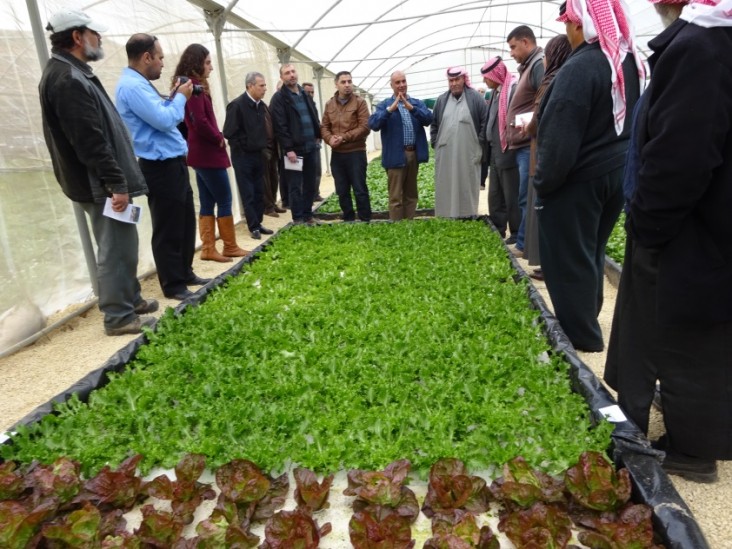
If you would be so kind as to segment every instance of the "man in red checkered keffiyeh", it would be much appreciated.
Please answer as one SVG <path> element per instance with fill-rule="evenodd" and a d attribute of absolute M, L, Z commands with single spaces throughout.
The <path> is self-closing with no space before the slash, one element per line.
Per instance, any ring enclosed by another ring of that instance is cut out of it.
<path fill-rule="evenodd" d="M 499 93 L 498 118 L 501 146 L 501 150 L 505 151 L 507 147 L 506 133 L 507 115 L 510 91 L 514 78 L 502 61 L 501 57 L 497 56 L 487 61 L 481 69 L 481 73 L 487 86 L 493 89 L 500 88 Z"/>
<path fill-rule="evenodd" d="M 638 71 L 638 76 L 642 85 L 645 79 L 645 70 L 634 42 L 632 27 L 629 21 L 627 6 L 623 0 L 567 0 L 560 10 L 560 17 L 556 20 L 574 26 L 574 32 L 581 31 L 585 42 L 591 43 L 598 42 L 610 65 L 613 105 L 613 113 L 615 120 L 615 127 L 618 134 L 622 132 L 626 115 L 626 105 L 622 62 L 628 52 L 633 53 Z M 568 36 L 572 42 L 572 29 L 568 29 Z"/>

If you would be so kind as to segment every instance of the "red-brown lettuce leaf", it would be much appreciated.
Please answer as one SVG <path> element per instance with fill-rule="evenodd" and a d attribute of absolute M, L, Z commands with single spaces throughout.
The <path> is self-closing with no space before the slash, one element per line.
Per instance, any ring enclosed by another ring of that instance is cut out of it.
<path fill-rule="evenodd" d="M 267 522 L 265 526 L 265 539 L 260 549 L 316 549 L 319 545 L 320 539 L 331 532 L 331 523 L 326 523 L 320 528 L 307 510 L 297 509 L 293 511 L 280 511 L 274 514 Z"/>
<path fill-rule="evenodd" d="M 564 482 L 567 489 L 575 500 L 583 506 L 597 511 L 612 511 L 622 506 L 629 501 L 631 494 L 631 484 L 628 469 L 622 469 L 616 472 L 614 467 L 601 453 L 588 451 L 580 456 L 578 463 L 565 471 Z"/>
<path fill-rule="evenodd" d="M 143 517 L 140 527 L 133 532 L 139 537 L 144 547 L 162 548 L 171 548 L 181 536 L 184 524 L 169 512 L 156 510 L 151 504 L 142 506 L 141 510 Z"/>
<path fill-rule="evenodd" d="M 408 519 L 383 506 L 379 506 L 379 512 L 375 514 L 368 512 L 358 512 L 353 515 L 349 523 L 349 536 L 354 549 L 412 549 L 416 542 L 412 540 L 410 523 Z"/>
<path fill-rule="evenodd" d="M 567 512 L 555 505 L 537 502 L 528 509 L 520 509 L 504 514 L 499 521 L 498 529 L 506 534 L 509 539 L 518 547 L 532 547 L 549 549 L 564 548 L 571 538 L 571 521 Z"/>
<path fill-rule="evenodd" d="M 109 509 L 116 509 L 131 510 L 138 502 L 142 501 L 148 496 L 142 492 L 143 479 L 135 474 L 138 463 L 142 460 L 142 455 L 138 454 L 127 459 L 115 470 L 111 470 L 108 466 L 103 467 L 96 476 L 84 482 L 79 494 L 73 499 L 73 503 L 83 503 L 88 502 L 94 505 L 104 512 Z"/>
<path fill-rule="evenodd" d="M 66 546 L 91 549 L 98 546 L 102 521 L 102 516 L 98 509 L 87 502 L 83 508 L 72 512 L 44 526 L 42 530 L 43 537 L 48 540 L 55 540 L 61 542 Z"/>
<path fill-rule="evenodd" d="M 23 476 L 17 468 L 15 462 L 11 461 L 0 463 L 0 501 L 19 499 L 26 489 Z"/>
<path fill-rule="evenodd" d="M 489 508 L 490 496 L 485 480 L 479 477 L 469 475 L 462 461 L 452 458 L 446 458 L 437 461 L 430 470 L 427 494 L 421 511 L 430 518 L 436 514 L 450 512 L 456 510 L 464 510 L 476 514 L 484 512 Z"/>
<path fill-rule="evenodd" d="M 190 524 L 193 520 L 196 508 L 205 500 L 215 499 L 216 494 L 210 484 L 199 483 L 198 479 L 205 469 L 205 456 L 197 454 L 186 454 L 177 465 L 175 469 L 176 480 L 172 481 L 165 475 L 160 475 L 148 483 L 143 489 L 145 493 L 160 499 L 170 500 L 173 513 L 183 524 Z"/>
<path fill-rule="evenodd" d="M 659 547 L 654 542 L 654 536 L 652 520 L 652 509 L 648 505 L 630 503 L 616 512 L 588 513 L 584 514 L 576 521 L 578 525 L 593 529 L 593 531 L 583 531 L 578 534 L 579 541 L 588 547 L 602 549 L 643 549 Z"/>
<path fill-rule="evenodd" d="M 304 508 L 313 512 L 330 507 L 328 502 L 329 492 L 334 479 L 334 475 L 328 475 L 323 478 L 322 482 L 318 482 L 317 477 L 314 472 L 307 468 L 299 467 L 294 469 L 293 474 L 296 485 L 294 496 L 298 508 Z"/>
<path fill-rule="evenodd" d="M 244 503 L 257 502 L 265 496 L 270 487 L 270 481 L 261 471 L 257 465 L 248 460 L 236 459 L 219 467 L 216 472 L 216 482 L 222 493 L 228 499 L 236 503 Z"/>
<path fill-rule="evenodd" d="M 12 549 L 16 548 L 21 549 L 34 546 L 30 541 L 39 533 L 42 523 L 56 512 L 56 502 L 46 502 L 37 507 L 29 509 L 20 502 L 9 500 L 0 502 L 0 547 Z"/>
<path fill-rule="evenodd" d="M 425 542 L 424 549 L 498 549 L 500 544 L 489 526 L 478 527 L 475 515 L 461 510 L 458 510 L 452 513 L 435 515 L 432 519 L 432 528 L 433 536 Z"/>
<path fill-rule="evenodd" d="M 540 471 L 533 469 L 523 457 L 519 456 L 503 465 L 503 476 L 495 480 L 489 488 L 494 498 L 509 505 L 517 505 L 523 508 L 529 507 L 538 501 L 549 503 L 560 503 L 565 502 L 566 498 L 564 494 L 564 483 Z"/>

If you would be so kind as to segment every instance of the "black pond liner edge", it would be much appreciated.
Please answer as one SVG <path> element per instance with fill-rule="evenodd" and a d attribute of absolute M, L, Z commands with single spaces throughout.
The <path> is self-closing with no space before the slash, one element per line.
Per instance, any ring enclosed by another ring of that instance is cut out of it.
<path fill-rule="evenodd" d="M 653 449 L 645 436 L 631 420 L 615 424 L 609 451 L 616 466 L 628 468 L 633 486 L 633 500 L 647 504 L 653 509 L 653 521 L 655 532 L 661 535 L 664 545 L 670 549 L 709 549 L 708 544 L 690 509 L 683 500 L 660 465 L 663 453 Z M 561 354 L 570 366 L 570 379 L 573 390 L 585 399 L 592 412 L 594 422 L 604 418 L 598 409 L 618 403 L 577 354 L 556 318 L 548 308 L 544 300 L 504 242 L 503 247 L 515 271 L 514 278 L 527 280 L 528 296 L 533 306 L 540 312 L 543 330 L 553 347 L 553 352 Z M 38 422 L 46 415 L 54 413 L 54 405 L 68 401 L 75 393 L 82 402 L 86 402 L 91 392 L 109 383 L 108 372 L 122 372 L 135 357 L 141 346 L 148 342 L 144 333 L 130 342 L 115 353 L 99 368 L 91 372 L 7 429 L 7 433 L 12 433 L 21 425 L 28 425 Z M 188 307 L 197 306 L 205 302 L 209 292 L 226 282 L 227 278 L 237 275 L 245 265 L 258 259 L 258 253 L 277 241 L 278 232 L 229 269 L 217 276 L 174 309 L 174 315 L 182 315 Z M 471 216 L 464 220 L 483 220 L 492 230 L 497 231 L 487 216 Z M 374 219 L 388 218 L 388 212 L 375 212 Z M 325 214 L 334 217 L 325 217 L 320 213 L 319 219 L 338 219 L 341 214 Z M 1 444 L 12 444 L 12 439 L 8 438 Z M 291 223 L 282 228 L 289 229 Z"/>

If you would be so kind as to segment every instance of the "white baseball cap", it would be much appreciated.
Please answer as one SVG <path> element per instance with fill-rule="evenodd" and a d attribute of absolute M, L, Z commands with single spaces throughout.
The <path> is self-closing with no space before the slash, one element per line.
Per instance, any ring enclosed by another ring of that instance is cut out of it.
<path fill-rule="evenodd" d="M 107 26 L 91 19 L 88 15 L 81 11 L 70 9 L 65 9 L 52 14 L 49 18 L 49 22 L 46 28 L 54 33 L 62 32 L 71 29 L 84 27 L 96 32 L 104 32 L 108 30 Z"/>

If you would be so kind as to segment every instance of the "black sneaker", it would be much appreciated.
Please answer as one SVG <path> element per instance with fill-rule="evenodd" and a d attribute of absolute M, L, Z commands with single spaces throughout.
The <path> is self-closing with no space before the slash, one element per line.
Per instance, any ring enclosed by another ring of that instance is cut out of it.
<path fill-rule="evenodd" d="M 505 240 L 505 244 L 507 245 L 511 245 L 516 243 L 517 241 L 517 236 L 516 236 L 512 234 Z"/>
<path fill-rule="evenodd" d="M 686 455 L 669 448 L 667 437 L 664 435 L 656 441 L 652 442 L 652 447 L 656 449 L 664 451 L 666 455 L 662 463 L 662 467 L 667 474 L 679 476 L 691 482 L 704 483 L 715 483 L 718 479 L 718 472 L 716 460 L 702 458 Z"/>
<path fill-rule="evenodd" d="M 266 235 L 270 235 L 274 234 L 274 231 L 270 229 L 263 227 L 265 226 L 260 226 L 259 228 L 259 232 L 262 234 Z"/>

